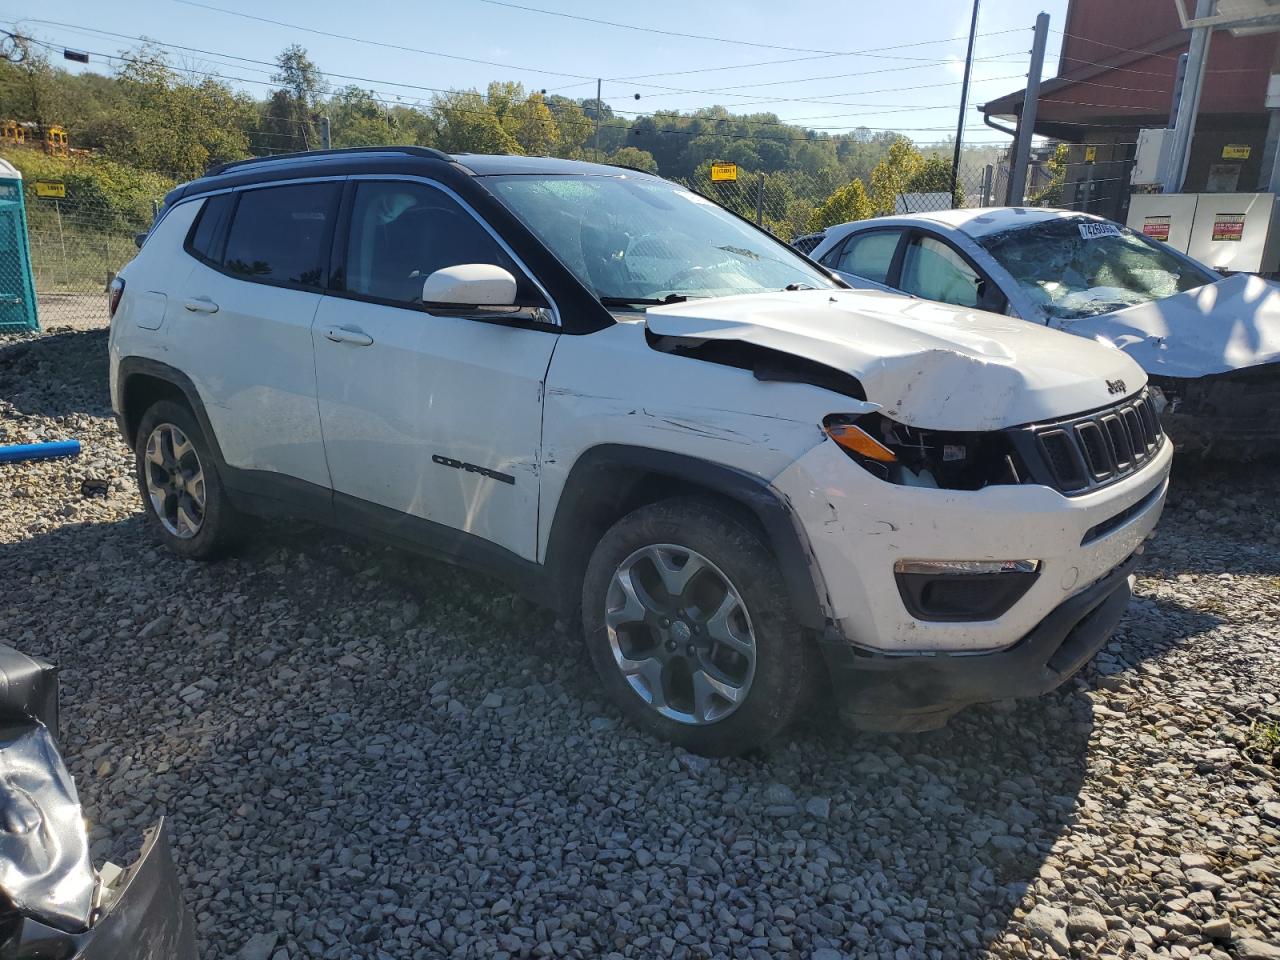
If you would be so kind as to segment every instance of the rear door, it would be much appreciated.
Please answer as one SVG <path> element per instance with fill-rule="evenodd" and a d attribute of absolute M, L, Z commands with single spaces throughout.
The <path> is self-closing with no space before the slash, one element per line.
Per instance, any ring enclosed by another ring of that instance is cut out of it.
<path fill-rule="evenodd" d="M 177 366 L 194 380 L 226 462 L 233 468 L 257 473 L 236 477 L 234 485 L 267 486 L 259 492 L 278 495 L 280 477 L 303 481 L 313 492 L 327 499 L 330 484 L 320 428 L 310 332 L 326 277 L 328 253 L 341 189 L 340 180 L 252 188 L 207 198 L 187 240 L 186 251 L 195 262 L 176 298 L 170 298 L 167 315 L 173 319 L 169 340 Z"/>
<path fill-rule="evenodd" d="M 339 519 L 355 526 L 372 525 L 401 538 L 433 542 L 460 553 L 487 540 L 525 560 L 535 560 L 544 379 L 559 334 L 551 311 L 539 309 L 509 318 L 427 313 L 420 302 L 423 282 L 435 269 L 467 263 L 497 264 L 517 276 L 520 302 L 550 305 L 543 292 L 473 212 L 444 187 L 417 180 L 351 179 L 344 207 L 344 228 L 335 242 L 333 290 L 320 303 L 313 332 L 321 420 Z"/>
<path fill-rule="evenodd" d="M 891 289 L 893 270 L 904 231 L 902 227 L 886 227 L 857 232 L 848 236 L 843 243 L 834 248 L 823 257 L 823 264 L 836 271 L 845 280 L 857 288 Z"/>

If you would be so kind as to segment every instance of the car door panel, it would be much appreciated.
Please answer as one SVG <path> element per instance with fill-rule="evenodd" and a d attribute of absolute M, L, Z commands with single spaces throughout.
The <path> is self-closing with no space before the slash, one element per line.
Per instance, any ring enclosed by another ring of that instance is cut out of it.
<path fill-rule="evenodd" d="M 168 305 L 169 344 L 184 354 L 180 367 L 189 373 L 199 392 L 227 465 L 246 471 L 263 471 L 294 478 L 328 489 L 330 485 L 317 409 L 315 371 L 311 342 L 311 325 L 321 299 L 318 257 L 327 250 L 339 185 L 323 183 L 245 191 L 235 199 L 235 218 L 243 217 L 233 246 L 217 240 L 217 250 L 186 247 L 191 270 Z M 314 290 L 268 273 L 304 247 L 308 250 L 306 279 Z M 285 218 L 285 226 L 273 230 L 261 221 L 272 215 Z M 276 264 L 264 259 L 280 248 L 293 249 Z M 200 233 L 198 220 L 191 239 Z M 235 219 L 226 230 L 237 230 Z"/>
<path fill-rule="evenodd" d="M 370 181 L 353 189 L 349 251 L 343 254 L 346 290 L 322 298 L 313 329 L 320 416 L 339 521 L 359 525 L 378 515 L 394 526 L 396 516 L 415 518 L 488 540 L 526 559 L 535 560 L 544 380 L 557 339 L 556 332 L 495 320 L 429 313 L 411 297 L 432 270 L 462 262 L 493 262 L 497 245 L 452 198 L 428 185 Z M 369 511 L 370 503 L 392 512 Z"/>

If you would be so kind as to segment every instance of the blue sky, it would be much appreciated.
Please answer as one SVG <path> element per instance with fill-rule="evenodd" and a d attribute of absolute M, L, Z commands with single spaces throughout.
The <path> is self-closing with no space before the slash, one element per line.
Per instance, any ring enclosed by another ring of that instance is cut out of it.
<path fill-rule="evenodd" d="M 955 125 L 970 6 L 967 0 L 905 0 L 897 4 L 793 2 L 738 0 L 726 14 L 724 5 L 686 0 L 651 0 L 641 5 L 613 6 L 579 0 L 509 0 L 514 4 L 679 33 L 676 37 L 561 17 L 481 0 L 384 0 L 354 5 L 347 0 L 276 0 L 270 4 L 233 0 L 199 0 L 203 7 L 176 0 L 47 0 L 17 7 L 0 0 L 0 19 L 53 44 L 113 55 L 132 43 L 94 30 L 197 48 L 208 53 L 171 51 L 175 66 L 216 73 L 261 96 L 272 69 L 262 65 L 290 43 L 303 44 L 335 88 L 354 81 L 391 102 L 430 99 L 431 89 L 482 87 L 491 80 L 517 80 L 529 87 L 576 97 L 595 96 L 594 76 L 604 78 L 603 99 L 625 115 L 721 104 L 737 112 L 769 111 L 820 130 L 842 131 L 860 125 L 901 130 L 922 144 L 943 139 Z M 1033 20 L 1041 8 L 1051 15 L 1050 30 L 1061 30 L 1067 0 L 982 0 L 971 104 L 1023 87 Z M 967 139 L 1006 143 L 971 108 Z M 1051 32 L 1045 76 L 1054 74 L 1061 37 Z M 105 71 L 114 64 L 94 55 L 89 69 Z M 274 19 L 294 26 L 279 26 L 224 11 Z M 689 38 L 696 33 L 741 43 Z M 418 51 L 494 63 L 478 63 Z"/>

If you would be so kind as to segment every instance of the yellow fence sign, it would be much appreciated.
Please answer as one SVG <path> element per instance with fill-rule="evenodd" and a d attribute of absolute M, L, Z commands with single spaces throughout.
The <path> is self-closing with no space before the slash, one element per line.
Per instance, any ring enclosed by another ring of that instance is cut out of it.
<path fill-rule="evenodd" d="M 62 199 L 66 197 L 65 183 L 61 181 L 37 180 L 35 184 L 37 198 L 43 198 Z"/>
<path fill-rule="evenodd" d="M 711 164 L 710 173 L 712 182 L 729 182 L 736 181 L 738 173 L 736 163 L 722 162 L 715 162 Z"/>
<path fill-rule="evenodd" d="M 1092 145 L 1085 147 L 1084 156 L 1085 163 L 1095 163 L 1097 156 L 1097 147 Z"/>
<path fill-rule="evenodd" d="M 1246 144 L 1228 144 L 1223 147 L 1222 154 L 1222 159 L 1237 160 L 1248 160 L 1251 154 L 1251 146 Z"/>

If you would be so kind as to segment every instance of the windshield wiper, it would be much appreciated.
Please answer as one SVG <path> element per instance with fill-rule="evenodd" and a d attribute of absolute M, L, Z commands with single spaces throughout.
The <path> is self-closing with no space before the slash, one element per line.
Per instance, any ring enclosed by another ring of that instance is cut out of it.
<path fill-rule="evenodd" d="M 805 282 L 793 282 L 786 285 L 783 289 L 784 292 L 787 292 L 803 290 L 815 290 L 817 288 Z"/>
<path fill-rule="evenodd" d="M 599 297 L 601 304 L 606 307 L 641 306 L 654 306 L 681 303 L 687 301 L 688 297 L 682 294 L 673 293 L 660 298 L 603 296 Z"/>

